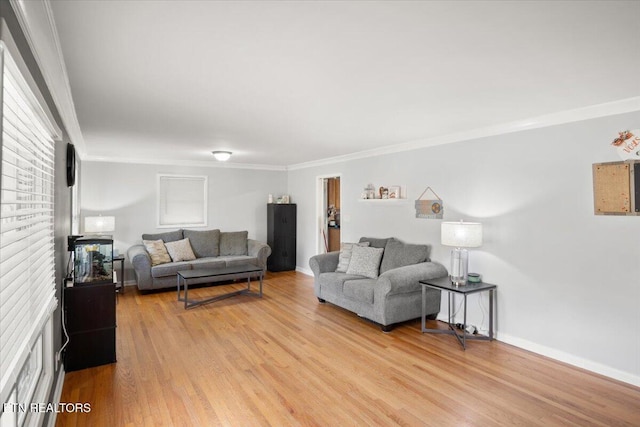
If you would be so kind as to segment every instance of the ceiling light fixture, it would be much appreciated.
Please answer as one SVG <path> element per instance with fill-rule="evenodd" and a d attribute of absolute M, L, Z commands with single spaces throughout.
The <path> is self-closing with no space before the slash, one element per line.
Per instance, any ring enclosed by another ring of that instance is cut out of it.
<path fill-rule="evenodd" d="M 232 154 L 232 152 L 228 151 L 212 151 L 212 153 L 216 160 L 223 162 L 229 160 Z"/>

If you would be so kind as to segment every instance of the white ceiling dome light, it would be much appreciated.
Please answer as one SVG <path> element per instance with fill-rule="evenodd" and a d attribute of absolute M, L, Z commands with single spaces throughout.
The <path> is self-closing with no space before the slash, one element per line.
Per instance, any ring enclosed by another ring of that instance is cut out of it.
<path fill-rule="evenodd" d="M 232 154 L 232 152 L 228 151 L 212 151 L 212 153 L 216 160 L 219 161 L 223 162 L 229 160 Z"/>

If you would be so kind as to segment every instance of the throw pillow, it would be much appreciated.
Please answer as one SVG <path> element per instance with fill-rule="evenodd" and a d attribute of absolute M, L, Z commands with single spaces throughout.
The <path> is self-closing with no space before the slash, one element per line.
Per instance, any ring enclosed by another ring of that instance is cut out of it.
<path fill-rule="evenodd" d="M 219 256 L 220 234 L 220 230 L 215 229 L 213 230 L 183 230 L 184 237 L 189 239 L 193 251 L 197 258 L 210 257 L 215 257 Z"/>
<path fill-rule="evenodd" d="M 161 240 L 164 242 L 170 242 L 179 240 L 183 239 L 183 230 L 179 229 L 179 230 L 154 234 L 142 234 L 142 240 L 153 241 L 157 240 Z"/>
<path fill-rule="evenodd" d="M 385 248 L 387 243 L 391 240 L 397 240 L 393 237 L 389 238 L 379 238 L 361 237 L 359 241 L 361 243 L 365 242 L 369 242 L 371 247 L 381 248 Z"/>
<path fill-rule="evenodd" d="M 380 272 L 381 274 L 389 270 L 409 265 L 421 263 L 429 260 L 429 246 L 425 245 L 410 244 L 406 244 L 396 240 L 392 240 L 387 243 L 384 253 L 380 268 Z"/>
<path fill-rule="evenodd" d="M 152 267 L 153 266 L 171 262 L 171 259 L 162 240 L 143 240 L 144 245 L 151 258 Z"/>
<path fill-rule="evenodd" d="M 221 232 L 220 237 L 220 256 L 231 255 L 248 255 L 248 231 L 241 231 L 239 232 Z"/>
<path fill-rule="evenodd" d="M 173 262 L 184 261 L 190 261 L 196 259 L 190 244 L 189 237 L 181 240 L 172 242 L 165 243 L 165 246 Z"/>
<path fill-rule="evenodd" d="M 342 243 L 340 252 L 339 257 L 339 262 L 337 267 L 335 271 L 338 272 L 346 273 L 352 256 L 352 250 L 354 246 L 358 246 L 367 247 L 369 246 L 369 242 L 363 242 L 359 243 Z"/>
<path fill-rule="evenodd" d="M 347 270 L 347 274 L 359 275 L 371 278 L 377 278 L 379 273 L 379 268 L 384 250 L 383 248 L 365 247 L 355 245 L 352 250 L 352 256 Z"/>

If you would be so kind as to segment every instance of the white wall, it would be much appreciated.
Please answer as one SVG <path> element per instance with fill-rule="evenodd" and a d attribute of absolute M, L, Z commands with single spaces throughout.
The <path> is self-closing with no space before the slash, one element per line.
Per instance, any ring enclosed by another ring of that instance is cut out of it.
<path fill-rule="evenodd" d="M 202 229 L 218 228 L 223 231 L 247 230 L 250 238 L 266 242 L 266 206 L 269 193 L 273 193 L 274 197 L 286 193 L 286 172 L 280 171 L 253 170 L 218 167 L 205 168 L 197 167 L 126 164 L 94 162 L 83 162 L 81 173 L 81 220 L 84 225 L 84 217 L 97 214 L 116 216 L 116 230 L 114 234 L 114 247 L 124 254 L 131 245 L 141 242 L 141 234 L 174 230 L 157 228 L 157 174 L 162 173 L 208 176 L 208 226 Z M 132 272 L 128 270 L 125 274 L 127 280 L 134 280 Z M 127 260 L 126 268 L 130 269 L 130 265 Z"/>
<path fill-rule="evenodd" d="M 342 241 L 356 241 L 360 236 L 397 237 L 407 242 L 432 244 L 432 258 L 448 267 L 449 249 L 440 245 L 440 220 L 416 219 L 413 202 L 428 185 L 444 199 L 444 220 L 477 220 L 484 224 L 484 246 L 470 250 L 470 271 L 482 273 L 485 281 L 498 285 L 497 327 L 499 339 L 640 386 L 640 217 L 599 216 L 593 215 L 592 163 L 620 160 L 609 143 L 621 130 L 638 128 L 640 112 L 627 114 L 398 153 L 290 171 L 288 177 L 289 192 L 298 204 L 298 268 L 308 272 L 308 259 L 316 253 L 315 181 L 317 176 L 332 173 L 342 174 Z M 407 186 L 410 203 L 398 206 L 380 206 L 357 202 L 361 191 L 371 181 L 375 186 L 401 184 Z M 478 304 L 488 307 L 486 297 L 470 299 L 471 323 L 486 328 L 488 322 Z"/>

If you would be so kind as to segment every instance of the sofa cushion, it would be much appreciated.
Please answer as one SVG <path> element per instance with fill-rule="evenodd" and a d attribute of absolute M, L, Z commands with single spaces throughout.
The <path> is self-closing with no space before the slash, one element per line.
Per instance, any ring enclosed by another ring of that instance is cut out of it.
<path fill-rule="evenodd" d="M 397 240 L 391 240 L 387 243 L 380 267 L 380 274 L 392 269 L 428 261 L 429 259 L 429 247 L 426 245 L 406 244 Z"/>
<path fill-rule="evenodd" d="M 173 262 L 184 261 L 190 261 L 196 259 L 190 244 L 189 237 L 181 240 L 170 242 L 165 243 L 165 246 Z"/>
<path fill-rule="evenodd" d="M 338 265 L 335 271 L 345 273 L 347 271 L 352 254 L 352 249 L 354 245 L 363 246 L 365 247 L 371 244 L 368 242 L 363 242 L 359 243 L 342 243 L 340 252 Z"/>
<path fill-rule="evenodd" d="M 248 255 L 248 231 L 241 231 L 239 232 L 220 232 L 220 256 L 229 255 Z"/>
<path fill-rule="evenodd" d="M 217 258 L 225 262 L 227 266 L 230 266 L 242 264 L 251 264 L 258 265 L 258 261 L 257 257 L 253 256 L 245 255 L 235 255 L 231 256 L 221 256 Z"/>
<path fill-rule="evenodd" d="M 178 271 L 187 270 L 192 270 L 191 265 L 187 262 L 172 262 L 170 263 L 154 266 L 151 269 L 151 274 L 153 278 L 158 278 L 170 276 L 176 276 Z"/>
<path fill-rule="evenodd" d="M 198 269 L 217 268 L 226 266 L 226 262 L 218 257 L 206 257 L 204 258 L 198 258 L 194 260 L 189 263 L 193 269 Z"/>
<path fill-rule="evenodd" d="M 351 274 L 360 275 L 371 278 L 377 278 L 379 274 L 379 269 L 384 250 L 383 248 L 354 246 L 352 252 L 352 256 L 347 270 L 347 274 Z"/>
<path fill-rule="evenodd" d="M 152 266 L 154 266 L 171 262 L 171 259 L 162 240 L 143 240 L 144 245 L 151 258 L 151 262 Z"/>
<path fill-rule="evenodd" d="M 177 231 L 166 232 L 154 234 L 142 234 L 142 240 L 161 240 L 166 243 L 183 239 L 183 230 L 175 230 Z"/>
<path fill-rule="evenodd" d="M 215 229 L 213 230 L 183 230 L 184 237 L 189 238 L 192 249 L 197 258 L 212 257 L 219 256 L 220 234 L 220 229 Z"/>
<path fill-rule="evenodd" d="M 323 289 L 323 293 L 327 292 L 327 293 L 335 295 L 339 295 L 343 293 L 343 283 L 349 280 L 362 279 L 362 276 L 345 274 L 346 273 L 329 272 L 325 272 L 320 274 L 317 279 L 321 288 Z"/>
<path fill-rule="evenodd" d="M 365 242 L 369 242 L 370 243 L 370 247 L 379 248 L 385 248 L 389 240 L 397 240 L 394 238 L 377 238 L 361 237 L 359 241 L 361 243 Z"/>
<path fill-rule="evenodd" d="M 374 290 L 377 280 L 375 279 L 359 279 L 355 280 L 349 280 L 344 282 L 343 287 L 343 294 L 351 299 L 367 303 L 372 304 L 374 299 Z"/>

